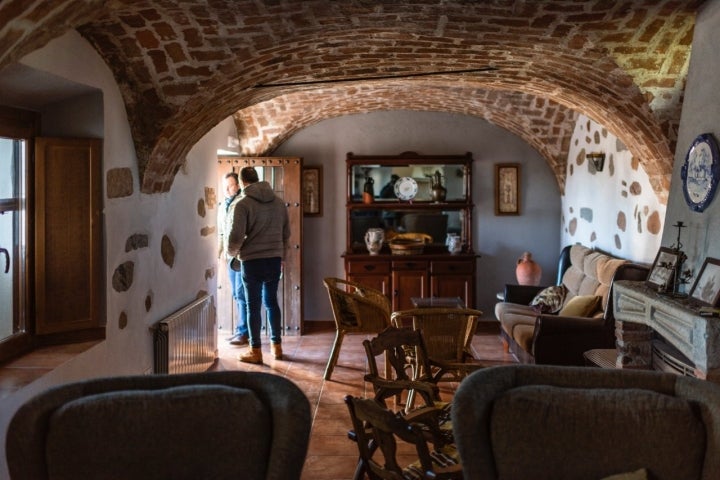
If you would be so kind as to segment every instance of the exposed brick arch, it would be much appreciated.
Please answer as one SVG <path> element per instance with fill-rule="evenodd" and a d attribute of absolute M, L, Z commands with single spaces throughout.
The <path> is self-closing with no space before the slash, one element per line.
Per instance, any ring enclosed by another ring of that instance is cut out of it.
<path fill-rule="evenodd" d="M 9 0 L 0 5 L 0 18 L 9 20 L 0 29 L 0 67 L 74 27 L 91 42 L 113 71 L 125 100 L 138 158 L 142 190 L 148 193 L 169 190 L 178 167 L 192 144 L 217 122 L 238 110 L 303 89 L 281 88 L 261 91 L 250 88 L 256 83 L 299 81 L 367 75 L 417 73 L 494 65 L 498 71 L 465 81 L 451 78 L 421 82 L 436 93 L 443 86 L 448 100 L 453 93 L 464 95 L 482 90 L 509 97 L 495 102 L 505 108 L 481 109 L 473 113 L 516 130 L 544 155 L 556 173 L 560 167 L 555 158 L 564 142 L 544 144 L 534 133 L 558 129 L 559 124 L 539 123 L 550 104 L 591 116 L 621 138 L 645 166 L 660 197 L 667 189 L 689 55 L 696 3 L 671 0 L 572 1 L 560 0 L 470 2 L 449 0 L 433 2 L 373 2 L 314 0 L 299 2 L 264 2 L 260 0 L 166 2 L 159 0 L 58 0 L 53 2 Z M 413 108 L 463 111 L 449 100 L 443 105 L 428 100 Z M 518 93 L 532 108 L 513 110 Z M 512 120 L 520 112 L 530 118 L 529 124 Z M 387 88 L 391 83 L 370 86 Z"/>

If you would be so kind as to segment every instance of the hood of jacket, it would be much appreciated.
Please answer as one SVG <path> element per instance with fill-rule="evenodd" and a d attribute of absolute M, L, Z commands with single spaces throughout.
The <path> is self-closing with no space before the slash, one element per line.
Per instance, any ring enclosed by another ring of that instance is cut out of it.
<path fill-rule="evenodd" d="M 275 193 L 270 185 L 267 181 L 260 181 L 249 185 L 243 189 L 244 196 L 250 197 L 262 203 L 272 202 L 276 197 Z"/>

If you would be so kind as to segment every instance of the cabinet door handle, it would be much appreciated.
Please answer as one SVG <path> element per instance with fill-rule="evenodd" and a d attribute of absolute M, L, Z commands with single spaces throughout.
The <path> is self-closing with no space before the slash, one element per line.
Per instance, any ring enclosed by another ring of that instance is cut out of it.
<path fill-rule="evenodd" d="M 364 269 L 367 271 L 372 271 L 376 268 L 375 265 L 364 265 Z"/>

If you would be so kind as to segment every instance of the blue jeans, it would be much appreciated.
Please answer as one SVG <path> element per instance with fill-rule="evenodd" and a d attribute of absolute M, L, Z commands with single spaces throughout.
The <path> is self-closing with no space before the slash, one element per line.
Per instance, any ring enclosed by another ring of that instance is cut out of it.
<path fill-rule="evenodd" d="M 277 297 L 277 293 L 281 272 L 281 257 L 265 258 L 242 261 L 242 278 L 245 290 L 247 305 L 247 316 L 250 332 L 250 346 L 258 349 L 261 345 L 260 331 L 262 322 L 261 308 L 264 304 L 267 313 L 270 329 L 270 342 L 277 344 L 281 344 L 281 312 Z"/>
<path fill-rule="evenodd" d="M 235 271 L 229 266 L 232 259 L 228 259 L 228 269 L 232 296 L 237 305 L 238 315 L 234 334 L 248 336 L 248 332 L 245 293 L 241 273 L 240 271 Z"/>

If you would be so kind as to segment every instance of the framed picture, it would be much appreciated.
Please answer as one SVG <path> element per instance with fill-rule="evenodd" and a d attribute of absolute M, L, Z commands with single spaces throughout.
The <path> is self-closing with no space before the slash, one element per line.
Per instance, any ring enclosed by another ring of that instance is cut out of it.
<path fill-rule="evenodd" d="M 679 257 L 679 253 L 671 248 L 665 247 L 660 247 L 645 283 L 650 287 L 658 290 L 667 291 L 672 290 L 674 279 L 674 273 Z"/>
<path fill-rule="evenodd" d="M 718 306 L 720 298 L 720 260 L 713 258 L 706 258 L 703 264 L 699 274 L 689 294 L 692 301 L 705 305 L 714 307 Z"/>
<path fill-rule="evenodd" d="M 495 215 L 519 215 L 520 197 L 520 164 L 516 163 L 505 163 L 503 164 L 495 164 Z"/>
<path fill-rule="evenodd" d="M 303 216 L 322 216 L 322 166 L 303 166 L 302 174 Z"/>

